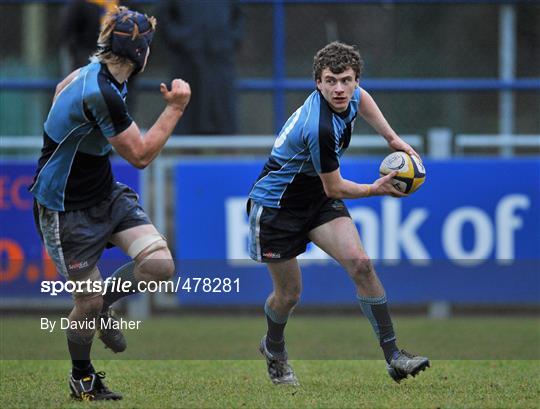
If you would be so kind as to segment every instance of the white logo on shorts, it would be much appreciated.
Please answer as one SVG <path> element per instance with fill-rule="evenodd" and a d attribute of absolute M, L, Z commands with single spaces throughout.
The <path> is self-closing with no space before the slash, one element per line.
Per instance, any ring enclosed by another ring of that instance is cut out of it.
<path fill-rule="evenodd" d="M 84 261 L 78 262 L 76 261 L 68 265 L 68 269 L 71 270 L 79 270 L 88 267 L 89 265 L 88 261 Z"/>

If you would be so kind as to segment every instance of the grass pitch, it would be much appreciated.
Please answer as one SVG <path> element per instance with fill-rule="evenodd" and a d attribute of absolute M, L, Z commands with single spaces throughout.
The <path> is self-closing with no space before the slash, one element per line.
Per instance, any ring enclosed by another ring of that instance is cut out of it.
<path fill-rule="evenodd" d="M 474 318 L 431 321 L 424 318 L 395 318 L 400 346 L 432 357 L 432 368 L 397 385 L 388 376 L 369 324 L 359 317 L 294 317 L 287 331 L 288 347 L 292 364 L 301 383 L 300 387 L 275 387 L 268 379 L 264 360 L 258 355 L 257 346 L 266 324 L 262 317 L 189 317 L 150 319 L 139 333 L 127 332 L 129 351 L 116 357 L 103 349 L 99 341 L 94 344 L 96 368 L 107 372 L 107 383 L 111 389 L 124 394 L 124 401 L 83 403 L 74 402 L 68 397 L 67 378 L 69 367 L 63 332 L 51 333 L 44 338 L 37 318 L 2 318 L 0 329 L 0 407 L 54 408 L 77 407 L 108 408 L 249 408 L 254 407 L 279 408 L 539 408 L 540 395 L 540 320 L 531 318 L 494 319 Z"/>

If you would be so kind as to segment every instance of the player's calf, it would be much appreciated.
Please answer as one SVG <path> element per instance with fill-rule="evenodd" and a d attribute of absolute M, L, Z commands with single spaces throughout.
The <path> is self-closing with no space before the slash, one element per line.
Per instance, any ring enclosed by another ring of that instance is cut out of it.
<path fill-rule="evenodd" d="M 166 242 L 160 234 L 150 234 L 135 239 L 126 252 L 135 260 L 120 267 L 111 277 L 124 282 L 131 282 L 128 292 L 119 291 L 114 285 L 108 285 L 99 319 L 98 338 L 104 343 L 105 347 L 116 353 L 123 352 L 127 347 L 126 339 L 116 323 L 117 319 L 111 307 L 113 303 L 126 296 L 139 291 L 139 281 L 161 281 L 170 279 L 174 273 L 174 263 Z"/>
<path fill-rule="evenodd" d="M 70 320 L 88 320 L 95 319 L 101 311 L 103 304 L 103 297 L 99 294 L 76 294 L 74 297 L 74 308 L 70 316 Z"/>

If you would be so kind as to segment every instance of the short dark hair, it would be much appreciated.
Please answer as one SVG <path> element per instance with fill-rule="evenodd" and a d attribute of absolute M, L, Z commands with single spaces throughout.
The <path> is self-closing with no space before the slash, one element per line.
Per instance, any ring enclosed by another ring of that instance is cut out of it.
<path fill-rule="evenodd" d="M 356 75 L 356 80 L 359 80 L 363 67 L 363 60 L 356 46 L 349 45 L 336 41 L 328 44 L 317 52 L 314 58 L 313 69 L 313 76 L 316 81 L 321 79 L 322 71 L 327 67 L 332 73 L 337 74 L 341 73 L 348 68 L 352 68 Z"/>

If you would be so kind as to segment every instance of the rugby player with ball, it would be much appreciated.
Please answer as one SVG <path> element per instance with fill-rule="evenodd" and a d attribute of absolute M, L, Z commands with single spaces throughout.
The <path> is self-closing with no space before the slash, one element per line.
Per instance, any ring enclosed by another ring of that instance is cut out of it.
<path fill-rule="evenodd" d="M 384 138 L 391 149 L 413 157 L 417 167 L 421 164 L 418 154 L 396 134 L 385 119 L 374 100 L 359 84 L 363 62 L 357 48 L 334 41 L 318 51 L 314 59 L 313 72 L 316 88 L 286 122 L 275 142 L 270 156 L 249 194 L 248 209 L 250 226 L 249 239 L 250 258 L 267 264 L 273 283 L 273 289 L 264 306 L 268 328 L 260 343 L 260 351 L 266 359 L 268 374 L 274 384 L 298 385 L 298 379 L 289 363 L 285 345 L 284 330 L 293 309 L 300 299 L 302 284 L 297 256 L 304 252 L 310 240 L 340 263 L 354 282 L 359 306 L 370 322 L 381 346 L 390 378 L 398 382 L 429 367 L 428 358 L 411 354 L 397 347 L 393 326 L 388 309 L 385 291 L 361 243 L 358 232 L 342 199 L 352 199 L 384 195 L 401 197 L 419 186 L 419 182 L 411 182 L 409 189 L 402 190 L 401 169 L 393 170 L 391 160 L 380 169 L 387 174 L 371 184 L 361 184 L 342 178 L 340 171 L 340 158 L 349 145 L 354 122 L 358 114 Z"/>

